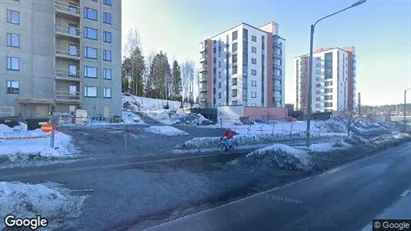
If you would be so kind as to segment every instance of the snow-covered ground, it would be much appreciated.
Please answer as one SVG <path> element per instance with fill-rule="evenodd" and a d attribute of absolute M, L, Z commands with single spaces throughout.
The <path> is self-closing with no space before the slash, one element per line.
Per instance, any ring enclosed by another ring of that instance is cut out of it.
<path fill-rule="evenodd" d="M 49 184 L 52 186 L 48 186 L 41 184 L 27 184 L 19 182 L 0 182 L 0 216 L 2 219 L 11 214 L 19 218 L 34 218 L 39 215 L 48 220 L 48 229 L 54 228 L 57 229 L 70 227 L 70 221 L 81 214 L 81 208 L 87 196 L 71 196 L 69 190 L 60 187 L 56 184 Z M 0 222 L 0 230 L 4 230 L 5 226 L 4 222 Z"/>
<path fill-rule="evenodd" d="M 122 111 L 122 117 L 123 123 L 128 124 L 146 124 L 142 119 L 141 117 L 130 111 Z"/>
<path fill-rule="evenodd" d="M 163 109 L 167 104 L 168 103 L 170 111 L 171 110 L 176 110 L 180 108 L 181 106 L 181 102 L 162 99 L 158 99 L 142 97 L 131 95 L 129 95 L 123 94 L 122 99 L 123 107 L 126 105 L 123 105 L 128 103 L 131 105 L 128 107 L 134 111 L 155 111 L 161 109 Z M 184 103 L 185 108 L 190 106 L 186 103 Z"/>
<path fill-rule="evenodd" d="M 169 126 L 151 126 L 144 129 L 147 130 L 145 131 L 152 133 L 162 135 L 171 136 L 175 136 L 188 135 L 188 133 L 173 127 Z"/>
<path fill-rule="evenodd" d="M 76 149 L 72 143 L 72 137 L 63 133 L 57 131 L 55 134 L 54 149 L 50 147 L 50 133 L 44 133 L 39 129 L 31 131 L 21 131 L 9 130 L 5 133 L 6 130 L 3 126 L 0 136 L 0 157 L 5 157 L 9 160 L 25 159 L 31 156 L 32 157 L 40 156 L 41 157 L 60 157 L 71 156 L 77 153 Z"/>

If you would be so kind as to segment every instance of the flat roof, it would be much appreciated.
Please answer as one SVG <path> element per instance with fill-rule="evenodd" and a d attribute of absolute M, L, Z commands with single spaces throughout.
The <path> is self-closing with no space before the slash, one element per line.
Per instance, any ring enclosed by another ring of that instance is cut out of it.
<path fill-rule="evenodd" d="M 312 53 L 315 54 L 316 54 L 329 51 L 338 50 L 346 52 L 348 52 L 348 51 L 341 49 L 343 48 L 335 47 L 330 47 L 329 49 L 325 48 L 319 48 Z M 305 54 L 305 55 L 296 56 L 293 58 L 297 58 L 309 56 L 309 54 Z M 321 49 L 327 49 L 325 50 L 317 51 Z M 347 46 L 350 47 L 354 47 L 352 46 Z"/>

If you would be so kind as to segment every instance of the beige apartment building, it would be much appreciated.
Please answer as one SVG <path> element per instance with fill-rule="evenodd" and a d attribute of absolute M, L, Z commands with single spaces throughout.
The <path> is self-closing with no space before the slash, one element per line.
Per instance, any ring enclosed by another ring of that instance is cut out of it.
<path fill-rule="evenodd" d="M 65 112 L 72 112 L 79 108 L 87 110 L 90 116 L 102 115 L 106 118 L 121 114 L 121 0 L 0 0 L 0 108 L 12 110 L 17 116 L 20 112 L 24 117 L 46 117 L 50 111 Z"/>

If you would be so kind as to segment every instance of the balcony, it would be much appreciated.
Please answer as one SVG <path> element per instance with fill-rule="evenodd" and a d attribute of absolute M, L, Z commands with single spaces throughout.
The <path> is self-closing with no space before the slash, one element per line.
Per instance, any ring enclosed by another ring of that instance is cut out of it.
<path fill-rule="evenodd" d="M 207 82 L 207 76 L 200 76 L 199 78 L 199 82 L 202 83 Z"/>
<path fill-rule="evenodd" d="M 80 93 L 78 92 L 72 92 L 60 91 L 56 91 L 55 97 L 55 101 L 59 103 L 80 103 Z"/>
<path fill-rule="evenodd" d="M 80 72 L 78 71 L 72 72 L 74 71 L 70 71 L 67 69 L 56 69 L 55 74 L 55 78 L 59 80 L 75 81 L 78 82 L 80 81 Z"/>
<path fill-rule="evenodd" d="M 77 47 L 73 46 L 63 47 L 65 46 L 61 47 L 57 46 L 55 50 L 56 52 L 56 57 L 58 58 L 74 60 L 80 60 L 80 51 Z"/>
<path fill-rule="evenodd" d="M 79 19 L 80 17 L 80 9 L 78 6 L 67 2 L 56 0 L 54 2 L 55 13 L 64 18 L 71 19 L 76 18 L 74 19 Z"/>
<path fill-rule="evenodd" d="M 207 56 L 203 55 L 201 55 L 200 58 L 200 63 L 206 62 L 207 60 Z"/>
<path fill-rule="evenodd" d="M 204 66 L 200 67 L 199 71 L 200 73 L 207 72 L 207 66 Z"/>
<path fill-rule="evenodd" d="M 80 39 L 80 31 L 78 27 L 76 27 L 68 25 L 56 25 L 55 28 L 55 32 L 57 36 L 66 37 L 64 38 L 69 38 Z"/>

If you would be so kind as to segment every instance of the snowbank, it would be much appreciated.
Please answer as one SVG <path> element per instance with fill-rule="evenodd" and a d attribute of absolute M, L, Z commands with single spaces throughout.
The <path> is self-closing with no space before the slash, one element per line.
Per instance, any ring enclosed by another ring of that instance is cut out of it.
<path fill-rule="evenodd" d="M 122 98 L 123 108 L 130 109 L 134 111 L 153 111 L 163 109 L 167 104 L 168 103 L 170 111 L 171 110 L 176 110 L 180 108 L 181 106 L 181 102 L 162 99 L 158 99 L 135 96 L 130 94 L 123 94 Z M 183 105 L 188 106 L 187 102 Z"/>
<path fill-rule="evenodd" d="M 70 191 L 60 188 L 51 188 L 41 184 L 28 184 L 17 182 L 0 182 L 0 217 L 4 218 L 7 215 L 12 214 L 19 218 L 32 218 L 40 215 L 49 221 L 47 228 L 66 228 L 71 224 L 67 224 L 71 220 L 77 217 L 81 214 L 81 208 L 87 196 L 73 196 L 69 195 Z M 0 231 L 5 228 L 4 222 L 0 222 Z"/>
<path fill-rule="evenodd" d="M 305 151 L 301 150 L 282 144 L 274 144 L 274 145 L 263 148 L 252 152 L 245 157 L 242 161 L 249 165 L 258 166 L 264 165 L 271 168 L 277 168 L 293 170 L 303 170 L 307 169 L 310 163 L 308 153 Z"/>
<path fill-rule="evenodd" d="M 145 124 L 141 117 L 132 112 L 126 111 L 122 111 L 122 119 L 125 124 Z"/>
<path fill-rule="evenodd" d="M 147 130 L 145 131 L 152 133 L 161 135 L 172 136 L 188 135 L 189 134 L 185 132 L 176 128 L 169 126 L 151 126 L 144 129 Z"/>
<path fill-rule="evenodd" d="M 27 131 L 28 129 L 27 125 L 25 123 L 21 123 L 21 121 L 19 125 L 12 128 L 11 128 L 4 124 L 0 124 L 0 134 L 3 133 L 9 133 L 19 131 Z"/>
<path fill-rule="evenodd" d="M 55 132 L 55 149 L 50 147 L 50 138 L 49 134 L 44 138 L 26 138 L 29 137 L 40 137 L 46 134 L 39 130 L 34 130 L 36 131 L 20 132 L 0 134 L 0 138 L 21 137 L 27 137 L 23 139 L 0 139 L 0 156 L 7 157 L 8 160 L 26 159 L 29 157 L 63 157 L 70 156 L 76 153 L 76 149 L 72 143 L 72 137 L 63 133 L 59 132 Z"/>
<path fill-rule="evenodd" d="M 294 134 L 290 135 L 286 134 L 262 135 L 260 134 L 258 135 L 235 135 L 234 140 L 238 146 L 260 145 L 263 144 L 271 144 L 276 142 L 289 141 L 293 141 L 302 140 L 306 137 L 302 134 Z M 182 144 L 177 145 L 173 148 L 178 149 L 183 149 L 187 150 L 192 149 L 199 149 L 216 148 L 220 141 L 220 137 L 198 137 L 187 141 Z M 312 135 L 311 138 L 312 140 L 328 138 L 335 137 L 341 137 L 341 134 L 333 135 L 327 134 L 325 135 Z"/>

